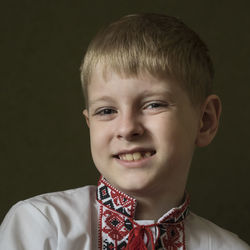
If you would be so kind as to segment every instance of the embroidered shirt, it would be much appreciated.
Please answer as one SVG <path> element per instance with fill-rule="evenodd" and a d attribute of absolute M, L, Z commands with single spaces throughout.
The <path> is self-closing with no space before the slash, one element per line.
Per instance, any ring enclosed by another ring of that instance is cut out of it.
<path fill-rule="evenodd" d="M 113 187 L 102 177 L 99 181 L 97 191 L 97 199 L 100 204 L 99 213 L 99 249 L 126 249 L 129 239 L 129 235 L 135 231 L 137 234 L 143 230 L 142 235 L 145 239 L 145 245 L 154 249 L 185 249 L 185 243 L 184 220 L 188 212 L 189 199 L 187 195 L 184 202 L 181 206 L 172 209 L 164 215 L 155 223 L 147 225 L 142 225 L 135 221 L 134 218 L 136 206 L 136 200 L 132 198 Z"/>
<path fill-rule="evenodd" d="M 105 223 L 101 226 L 107 226 L 103 236 L 99 233 L 103 230 L 98 230 L 101 220 L 107 219 L 99 216 L 100 210 L 107 211 L 107 215 L 115 210 L 109 209 L 109 205 L 102 205 L 96 198 L 96 192 L 100 192 L 101 186 L 97 188 L 94 186 L 87 186 L 81 188 L 59 192 L 40 195 L 18 203 L 12 207 L 6 216 L 0 227 L 0 250 L 19 250 L 23 249 L 28 250 L 98 250 L 98 241 L 102 240 L 103 248 L 105 242 L 110 243 L 114 242 L 112 238 L 105 238 L 108 233 L 110 228 Z M 181 225 L 184 225 L 185 246 L 187 250 L 250 250 L 249 246 L 235 235 L 196 215 L 191 212 L 184 215 L 185 219 L 181 221 Z M 123 205 L 121 211 L 115 212 L 122 217 L 121 221 L 128 217 L 131 222 L 130 216 L 123 217 L 124 212 L 133 215 L 135 207 L 133 202 L 124 209 L 124 204 L 128 204 L 125 200 L 121 200 L 123 196 L 116 196 L 111 200 L 117 209 L 118 207 L 115 202 L 121 202 Z M 165 235 L 160 233 L 157 226 L 155 232 L 152 230 L 155 242 L 158 242 L 155 235 Z M 126 228 L 135 227 L 129 223 L 125 225 L 121 224 Z M 166 221 L 167 216 L 159 220 Z M 135 222 L 138 224 L 148 224 L 141 222 Z M 126 241 L 127 237 L 127 233 L 123 239 Z M 105 198 L 105 192 L 102 192 Z M 115 222 L 110 220 L 111 224 Z M 122 243 L 122 240 L 116 243 Z M 109 201 L 104 199 L 103 202 Z"/>

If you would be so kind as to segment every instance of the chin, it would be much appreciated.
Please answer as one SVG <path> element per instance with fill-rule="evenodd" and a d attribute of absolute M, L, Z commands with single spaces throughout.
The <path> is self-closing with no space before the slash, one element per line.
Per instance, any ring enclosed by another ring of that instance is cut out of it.
<path fill-rule="evenodd" d="M 137 194 L 141 194 L 145 192 L 145 190 L 148 190 L 150 186 L 150 182 L 142 178 L 135 178 L 137 177 L 131 178 L 131 177 L 129 178 L 124 178 L 117 183 L 117 185 L 115 185 L 119 190 L 129 195 L 133 195 L 132 196 Z"/>

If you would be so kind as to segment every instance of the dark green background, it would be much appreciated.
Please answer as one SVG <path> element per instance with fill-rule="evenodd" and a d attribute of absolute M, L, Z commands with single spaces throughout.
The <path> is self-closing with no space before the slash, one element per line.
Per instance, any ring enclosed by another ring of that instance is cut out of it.
<path fill-rule="evenodd" d="M 100 27 L 126 14 L 137 12 L 155 12 L 164 13 L 182 18 L 187 24 L 199 33 L 209 46 L 216 68 L 215 88 L 223 100 L 223 113 L 219 132 L 214 142 L 209 147 L 197 150 L 193 163 L 187 190 L 191 193 L 193 211 L 236 233 L 250 244 L 250 199 L 249 195 L 250 185 L 249 119 L 250 99 L 250 32 L 249 1 L 240 0 L 236 1 L 167 0 L 141 1 L 123 0 L 101 1 L 91 0 L 73 1 L 60 0 L 25 1 L 11 0 L 1 4 L 1 30 L 0 41 L 1 45 L 0 88 L 0 166 L 1 170 L 0 193 L 0 221 L 11 206 L 18 201 L 38 194 L 77 187 L 95 183 L 98 177 L 90 157 L 88 132 L 81 113 L 84 105 L 79 78 L 79 66 L 87 44 Z"/>

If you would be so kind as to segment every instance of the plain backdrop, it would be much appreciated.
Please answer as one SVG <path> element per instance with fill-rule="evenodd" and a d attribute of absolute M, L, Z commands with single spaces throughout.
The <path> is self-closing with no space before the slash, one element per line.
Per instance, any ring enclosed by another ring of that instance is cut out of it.
<path fill-rule="evenodd" d="M 38 194 L 73 188 L 96 183 L 98 175 L 91 160 L 88 131 L 82 115 L 84 105 L 79 76 L 79 66 L 90 39 L 100 28 L 124 15 L 139 12 L 154 12 L 177 16 L 197 32 L 207 44 L 211 52 L 216 70 L 215 84 L 215 92 L 220 95 L 223 105 L 223 112 L 219 131 L 215 140 L 209 147 L 197 150 L 193 162 L 187 189 L 191 196 L 191 208 L 194 212 L 211 220 L 221 226 L 238 234 L 241 238 L 250 243 L 250 180 L 250 153 L 249 148 L 250 128 L 250 19 L 249 15 L 250 5 L 248 0 L 231 1 L 227 0 L 212 0 L 208 1 L 194 0 L 156 0 L 152 1 L 140 0 L 109 0 L 105 1 L 89 0 L 44 0 L 40 1 L 24 0 L 11 0 L 1 2 L 0 19 L 1 32 L 0 37 L 1 52 L 0 57 L 0 170 L 0 221 L 15 202 Z"/>

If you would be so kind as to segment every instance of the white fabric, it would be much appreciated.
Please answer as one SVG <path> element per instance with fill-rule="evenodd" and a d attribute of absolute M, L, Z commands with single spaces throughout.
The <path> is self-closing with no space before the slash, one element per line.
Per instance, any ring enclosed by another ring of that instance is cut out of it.
<path fill-rule="evenodd" d="M 98 212 L 99 204 L 96 200 L 96 186 L 86 186 L 86 187 L 60 192 L 41 195 L 18 203 L 13 206 L 5 218 L 0 228 L 0 250 L 94 250 L 98 249 Z M 185 220 L 185 230 L 186 246 L 187 250 L 245 250 L 250 249 L 250 247 L 235 235 L 196 215 L 191 212 Z"/>

